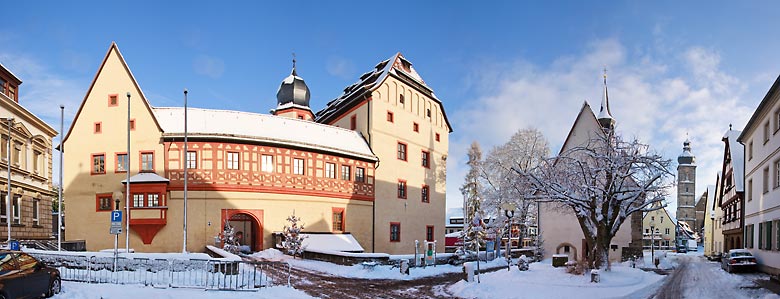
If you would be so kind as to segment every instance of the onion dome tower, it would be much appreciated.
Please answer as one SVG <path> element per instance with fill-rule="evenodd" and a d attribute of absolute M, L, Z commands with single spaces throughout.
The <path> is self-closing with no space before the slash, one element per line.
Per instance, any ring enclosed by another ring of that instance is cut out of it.
<path fill-rule="evenodd" d="M 282 81 L 277 93 L 277 107 L 270 112 L 274 115 L 307 120 L 313 120 L 313 114 L 309 106 L 310 98 L 310 91 L 303 78 L 299 77 L 296 70 L 296 61 L 293 57 L 293 65 L 291 74 Z"/>

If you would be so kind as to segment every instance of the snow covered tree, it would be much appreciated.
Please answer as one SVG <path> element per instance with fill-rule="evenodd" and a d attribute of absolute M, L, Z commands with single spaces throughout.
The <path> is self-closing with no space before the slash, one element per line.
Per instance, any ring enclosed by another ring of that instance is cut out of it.
<path fill-rule="evenodd" d="M 227 251 L 235 254 L 239 253 L 239 244 L 237 239 L 235 235 L 236 232 L 234 227 L 230 225 L 230 223 L 226 221 L 223 227 L 223 231 L 220 236 L 220 238 L 223 244 L 223 248 Z"/>
<path fill-rule="evenodd" d="M 547 160 L 535 171 L 516 170 L 534 185 L 540 200 L 554 202 L 573 213 L 577 219 L 587 242 L 589 257 L 589 268 L 598 269 L 605 265 L 609 270 L 609 246 L 621 225 L 634 213 L 642 213 L 664 207 L 664 199 L 673 184 L 669 167 L 671 161 L 650 151 L 649 146 L 641 143 L 635 139 L 631 141 L 625 141 L 611 130 L 606 134 L 595 134 L 585 144 L 567 149 L 557 157 Z"/>
<path fill-rule="evenodd" d="M 469 170 L 465 178 L 465 182 L 460 189 L 464 197 L 464 221 L 465 225 L 464 232 L 464 248 L 468 248 L 468 244 L 474 244 L 474 250 L 478 250 L 481 240 L 484 240 L 485 234 L 483 219 L 484 214 L 482 210 L 480 194 L 479 193 L 481 188 L 480 179 L 482 153 L 479 145 L 476 141 L 472 143 L 468 153 L 468 159 L 467 163 Z"/>
<path fill-rule="evenodd" d="M 295 215 L 295 211 L 293 209 L 293 214 L 287 217 L 286 221 L 290 223 L 284 226 L 283 231 L 285 239 L 282 244 L 282 246 L 285 250 L 286 253 L 291 255 L 295 258 L 297 256 L 302 255 L 305 248 L 302 243 L 305 238 L 301 233 L 304 228 L 304 224 L 299 222 L 301 222 L 301 218 Z"/>
<path fill-rule="evenodd" d="M 482 170 L 481 176 L 484 188 L 482 194 L 484 201 L 483 208 L 497 215 L 496 219 L 490 223 L 491 229 L 503 229 L 506 218 L 500 208 L 505 204 L 513 204 L 516 208 L 512 221 L 520 224 L 520 239 L 526 237 L 526 228 L 536 222 L 536 202 L 533 198 L 533 187 L 522 177 L 517 175 L 517 170 L 526 172 L 536 168 L 549 157 L 550 153 L 549 143 L 541 132 L 534 128 L 520 129 L 504 144 L 495 147 L 489 152 L 481 168 Z"/>

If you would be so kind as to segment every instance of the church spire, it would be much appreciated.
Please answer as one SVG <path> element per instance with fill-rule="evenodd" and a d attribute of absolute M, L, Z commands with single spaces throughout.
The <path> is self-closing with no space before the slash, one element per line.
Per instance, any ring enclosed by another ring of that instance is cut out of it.
<path fill-rule="evenodd" d="M 597 118 L 602 127 L 606 129 L 614 129 L 615 121 L 611 114 L 608 97 L 607 78 L 607 70 L 605 65 L 603 77 L 604 81 L 603 86 L 603 92 L 601 104 L 600 111 Z"/>

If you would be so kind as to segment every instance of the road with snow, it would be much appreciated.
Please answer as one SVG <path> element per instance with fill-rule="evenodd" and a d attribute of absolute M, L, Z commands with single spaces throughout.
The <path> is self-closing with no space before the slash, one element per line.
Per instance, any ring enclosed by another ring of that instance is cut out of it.
<path fill-rule="evenodd" d="M 666 278 L 665 282 L 658 290 L 654 298 L 659 299 L 698 298 L 780 298 L 757 285 L 754 281 L 766 278 L 761 274 L 731 274 L 722 270 L 719 263 L 708 261 L 701 256 L 678 255 L 677 258 L 678 266 L 675 271 Z"/>

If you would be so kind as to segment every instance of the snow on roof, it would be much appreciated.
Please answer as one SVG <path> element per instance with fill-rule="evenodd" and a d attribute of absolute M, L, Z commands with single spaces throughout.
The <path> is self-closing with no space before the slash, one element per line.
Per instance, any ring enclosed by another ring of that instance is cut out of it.
<path fill-rule="evenodd" d="M 742 178 L 744 178 L 744 147 L 737 140 L 741 133 L 741 131 L 735 130 L 728 130 L 723 137 L 723 141 L 727 142 L 730 151 L 731 157 L 731 161 L 733 169 L 733 178 L 735 186 L 737 192 L 744 192 L 744 183 Z"/>
<path fill-rule="evenodd" d="M 715 185 L 708 185 L 707 188 L 707 196 L 706 209 L 710 211 L 714 210 L 715 190 Z"/>
<path fill-rule="evenodd" d="M 168 179 L 154 173 L 148 172 L 144 172 L 136 174 L 130 177 L 130 183 L 144 183 L 161 182 L 168 183 L 169 181 Z M 127 182 L 127 179 L 121 181 L 123 184 Z"/>
<path fill-rule="evenodd" d="M 303 248 L 307 250 L 311 249 L 314 250 L 337 251 L 346 252 L 362 252 L 365 250 L 351 234 L 347 233 L 348 234 L 301 234 L 305 238 L 302 243 Z"/>
<path fill-rule="evenodd" d="M 311 149 L 350 156 L 373 161 L 377 159 L 360 133 L 355 131 L 298 119 L 262 114 L 236 111 L 193 108 L 188 108 L 188 136 L 192 137 L 205 136 L 212 138 L 223 138 L 264 142 Z M 175 136 L 183 136 L 184 128 L 184 108 L 178 107 L 168 107 L 166 108 L 153 108 L 156 117 L 166 137 Z"/>

